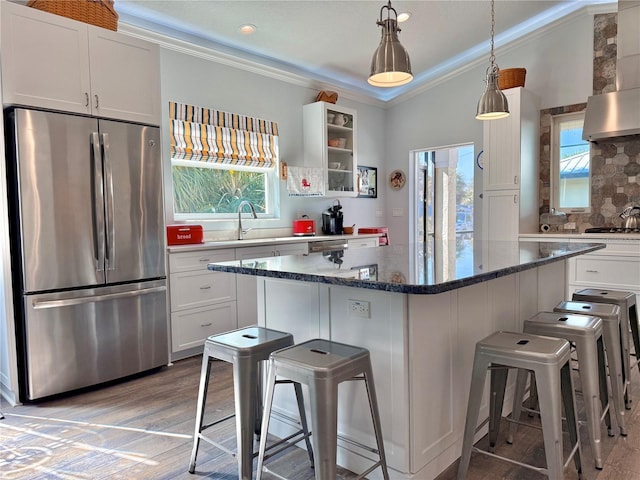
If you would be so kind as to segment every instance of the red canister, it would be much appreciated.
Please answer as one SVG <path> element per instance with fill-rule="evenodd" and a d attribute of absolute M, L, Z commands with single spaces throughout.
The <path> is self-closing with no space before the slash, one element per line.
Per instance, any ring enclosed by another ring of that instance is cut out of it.
<path fill-rule="evenodd" d="M 303 218 L 301 219 L 297 219 L 293 221 L 293 236 L 311 236 L 315 235 L 315 221 L 307 218 Z"/>

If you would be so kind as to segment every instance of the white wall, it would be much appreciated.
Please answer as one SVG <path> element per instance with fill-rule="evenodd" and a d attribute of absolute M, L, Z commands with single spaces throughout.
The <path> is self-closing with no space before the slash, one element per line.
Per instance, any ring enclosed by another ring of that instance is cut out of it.
<path fill-rule="evenodd" d="M 175 101 L 271 120 L 278 122 L 280 155 L 282 161 L 290 165 L 303 165 L 302 105 L 314 102 L 319 89 L 295 85 L 272 77 L 213 62 L 207 59 L 168 49 L 161 48 L 161 72 L 162 90 L 164 158 L 166 169 L 165 184 L 167 196 L 171 195 L 168 126 L 168 102 Z M 381 168 L 384 162 L 384 123 L 385 111 L 378 107 L 339 97 L 337 104 L 356 109 L 358 113 L 358 160 L 360 164 Z M 281 181 L 280 186 L 281 219 L 255 221 L 249 219 L 250 226 L 264 229 L 289 228 L 297 213 L 303 211 L 316 221 L 318 231 L 321 224 L 321 212 L 333 204 L 333 198 L 288 198 L 285 182 Z M 384 219 L 375 218 L 376 209 L 384 209 L 383 199 L 346 198 L 340 200 L 344 207 L 345 224 L 356 223 L 360 226 L 376 226 L 384 223 Z M 237 226 L 235 222 L 218 222 L 214 228 L 223 236 L 232 233 Z M 167 217 L 170 224 L 173 220 L 170 202 L 166 202 Z M 208 238 L 212 238 L 212 232 L 208 232 Z"/>
<path fill-rule="evenodd" d="M 386 113 L 386 158 L 385 171 L 378 174 L 383 177 L 397 167 L 409 174 L 409 151 L 463 143 L 474 142 L 477 155 L 482 149 L 483 123 L 475 119 L 477 102 L 483 92 L 485 72 L 488 65 L 487 61 L 449 80 L 393 106 Z M 525 87 L 541 97 L 541 109 L 584 102 L 592 92 L 593 16 L 583 12 L 571 19 L 537 34 L 502 51 L 496 50 L 496 61 L 501 68 L 523 67 L 527 69 L 526 83 Z M 396 240 L 403 242 L 408 240 L 409 188 L 393 192 L 388 187 L 380 192 L 385 198 L 386 209 L 390 212 L 394 208 L 401 208 L 404 214 L 400 217 L 387 216 L 386 221 Z M 482 205 L 478 196 L 482 191 L 482 171 L 476 167 L 475 184 L 476 199 L 475 203 L 476 231 L 480 232 Z"/>

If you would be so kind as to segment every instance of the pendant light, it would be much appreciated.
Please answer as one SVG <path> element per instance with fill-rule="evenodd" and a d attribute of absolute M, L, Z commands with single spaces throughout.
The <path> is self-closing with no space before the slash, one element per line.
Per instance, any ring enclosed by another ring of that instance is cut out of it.
<path fill-rule="evenodd" d="M 374 86 L 381 87 L 393 87 L 403 85 L 409 83 L 413 78 L 411 70 L 410 60 L 407 52 L 404 47 L 400 44 L 397 33 L 401 31 L 398 27 L 397 20 L 397 12 L 391 5 L 391 1 L 389 0 L 388 5 L 383 6 L 380 11 L 380 19 L 375 23 L 382 27 L 382 36 L 381 41 L 373 56 L 371 66 L 371 73 L 368 79 L 368 83 Z M 383 20 L 383 12 L 386 7 L 387 11 L 387 18 Z M 393 12 L 395 18 L 391 18 L 391 12 Z"/>
<path fill-rule="evenodd" d="M 499 68 L 495 62 L 494 47 L 494 28 L 495 24 L 494 13 L 494 0 L 491 0 L 491 42 L 490 65 L 486 71 L 486 85 L 485 90 L 478 103 L 477 110 L 476 119 L 483 120 L 493 120 L 507 117 L 509 114 L 508 103 L 506 97 L 499 88 L 498 84 Z"/>

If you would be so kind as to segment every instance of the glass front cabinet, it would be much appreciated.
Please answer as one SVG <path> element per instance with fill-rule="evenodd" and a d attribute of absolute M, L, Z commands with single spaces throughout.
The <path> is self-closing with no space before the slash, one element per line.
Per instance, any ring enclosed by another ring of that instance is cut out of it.
<path fill-rule="evenodd" d="M 318 167 L 323 169 L 324 174 L 325 194 L 332 197 L 357 197 L 357 189 L 356 120 L 356 111 L 348 108 L 325 102 L 316 102 L 303 106 L 304 165 L 308 167 Z"/>

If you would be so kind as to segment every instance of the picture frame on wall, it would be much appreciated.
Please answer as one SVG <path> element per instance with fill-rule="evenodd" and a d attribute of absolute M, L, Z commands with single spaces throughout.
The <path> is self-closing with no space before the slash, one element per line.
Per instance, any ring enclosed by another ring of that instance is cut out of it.
<path fill-rule="evenodd" d="M 377 198 L 377 167 L 358 166 L 358 198 Z"/>

